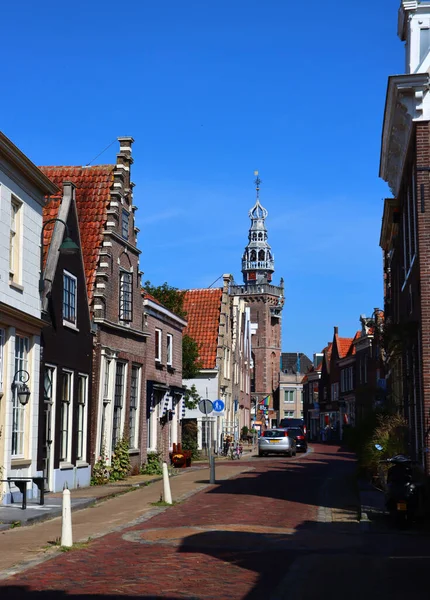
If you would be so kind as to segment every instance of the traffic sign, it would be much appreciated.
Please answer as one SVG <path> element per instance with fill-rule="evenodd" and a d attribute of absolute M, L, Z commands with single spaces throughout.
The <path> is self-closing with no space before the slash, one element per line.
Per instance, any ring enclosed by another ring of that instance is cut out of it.
<path fill-rule="evenodd" d="M 198 405 L 199 409 L 202 413 L 206 415 L 210 414 L 213 410 L 213 403 L 208 399 L 203 399 L 199 401 Z"/>
<path fill-rule="evenodd" d="M 225 405 L 223 401 L 219 399 L 218 399 L 213 402 L 213 410 L 216 412 L 223 412 L 225 408 Z"/>

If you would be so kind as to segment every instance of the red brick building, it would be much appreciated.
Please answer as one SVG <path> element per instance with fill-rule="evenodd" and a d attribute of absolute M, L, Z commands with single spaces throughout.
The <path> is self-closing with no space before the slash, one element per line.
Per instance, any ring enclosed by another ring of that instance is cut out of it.
<path fill-rule="evenodd" d="M 145 413 L 146 423 L 141 425 L 146 434 L 146 447 L 149 452 L 160 452 L 164 461 L 168 461 L 173 444 L 181 442 L 181 430 L 180 423 L 183 413 L 182 399 L 184 390 L 182 386 L 182 333 L 187 322 L 166 308 L 156 299 L 144 291 L 143 296 L 143 301 L 146 329 L 150 336 L 147 345 L 145 372 L 147 402 Z"/>
<path fill-rule="evenodd" d="M 427 41 L 430 28 L 430 5 L 426 2 L 410 2 L 402 1 L 399 11 L 398 35 L 405 44 L 406 62 L 406 74 L 389 77 L 384 116 L 380 165 L 380 175 L 389 185 L 394 198 L 385 200 L 380 243 L 384 254 L 385 299 L 385 317 L 384 334 L 387 365 L 388 400 L 404 414 L 409 423 L 410 435 L 409 453 L 424 464 L 430 475 L 429 443 L 430 421 L 430 174 L 430 45 Z"/>
<path fill-rule="evenodd" d="M 92 465 L 104 451 L 110 461 L 111 453 L 117 442 L 124 436 L 129 437 L 131 465 L 140 466 L 146 457 L 146 387 L 144 377 L 147 340 L 149 336 L 144 318 L 139 265 L 140 252 L 137 247 L 137 232 L 134 219 L 136 208 L 133 202 L 133 184 L 130 177 L 132 163 L 131 150 L 133 138 L 123 136 L 119 141 L 120 147 L 116 164 L 86 167 L 42 167 L 42 171 L 60 187 L 64 181 L 71 181 L 76 187 L 76 200 L 89 303 L 94 333 L 93 378 L 93 397 L 91 419 L 91 443 L 90 458 Z"/>
<path fill-rule="evenodd" d="M 262 428 L 276 423 L 279 407 L 280 360 L 282 336 L 281 318 L 284 301 L 284 288 L 282 278 L 279 286 L 271 284 L 274 270 L 274 260 L 267 233 L 265 222 L 269 212 L 260 204 L 259 193 L 260 180 L 257 173 L 256 185 L 257 196 L 255 205 L 249 212 L 251 223 L 248 240 L 242 259 L 243 285 L 231 285 L 230 293 L 243 299 L 250 307 L 251 321 L 253 325 L 252 348 L 253 369 L 251 383 L 251 396 L 253 404 L 253 422 Z M 263 403 L 267 397 L 268 407 Z"/>

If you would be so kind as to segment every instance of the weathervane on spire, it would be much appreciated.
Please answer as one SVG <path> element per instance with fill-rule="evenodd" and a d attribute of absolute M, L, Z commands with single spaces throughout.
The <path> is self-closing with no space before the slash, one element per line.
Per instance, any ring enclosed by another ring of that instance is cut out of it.
<path fill-rule="evenodd" d="M 256 176 L 255 183 L 256 185 L 257 199 L 259 199 L 259 193 L 261 181 L 259 177 L 259 173 L 257 169 L 255 172 L 254 170 L 254 176 Z"/>

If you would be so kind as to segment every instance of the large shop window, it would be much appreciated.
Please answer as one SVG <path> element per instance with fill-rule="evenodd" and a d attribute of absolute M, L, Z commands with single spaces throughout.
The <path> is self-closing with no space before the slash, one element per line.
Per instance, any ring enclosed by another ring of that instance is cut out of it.
<path fill-rule="evenodd" d="M 16 387 L 13 393 L 12 426 L 12 449 L 11 454 L 15 457 L 24 457 L 24 443 L 25 421 L 25 407 L 19 402 Z M 28 371 L 29 338 L 16 335 L 15 340 L 15 351 L 14 372 L 16 373 L 23 370 Z"/>
<path fill-rule="evenodd" d="M 71 405 L 72 395 L 73 375 L 71 372 L 64 371 L 62 374 L 61 401 L 60 414 L 60 453 L 59 457 L 60 461 L 70 463 L 71 458 L 70 455 L 71 446 L 70 441 L 71 415 Z"/>
<path fill-rule="evenodd" d="M 76 456 L 77 460 L 84 461 L 86 460 L 86 440 L 87 418 L 88 392 L 88 376 L 80 374 L 78 376 L 78 399 L 77 397 L 78 407 L 77 432 L 77 452 Z"/>
<path fill-rule="evenodd" d="M 125 271 L 120 270 L 120 293 L 119 316 L 120 320 L 129 322 L 132 321 L 132 273 Z"/>
<path fill-rule="evenodd" d="M 129 424 L 129 440 L 130 448 L 136 448 L 139 446 L 137 438 L 138 428 L 138 420 L 139 398 L 139 377 L 140 371 L 139 367 L 133 365 L 131 371 L 130 405 Z"/>
<path fill-rule="evenodd" d="M 115 385 L 115 389 L 113 413 L 112 442 L 112 451 L 113 451 L 121 436 L 122 415 L 124 399 L 125 364 L 121 362 L 117 362 L 116 366 Z"/>
<path fill-rule="evenodd" d="M 65 322 L 70 323 L 76 325 L 76 317 L 77 295 L 77 280 L 75 276 L 65 270 L 63 273 L 63 318 Z"/>

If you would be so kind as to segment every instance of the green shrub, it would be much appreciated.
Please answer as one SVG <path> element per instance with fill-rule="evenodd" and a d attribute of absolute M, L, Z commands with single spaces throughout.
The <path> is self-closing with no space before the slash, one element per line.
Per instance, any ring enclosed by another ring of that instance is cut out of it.
<path fill-rule="evenodd" d="M 103 446 L 100 456 L 98 460 L 94 465 L 92 470 L 91 481 L 91 485 L 103 485 L 108 483 L 110 479 L 110 472 L 111 468 L 107 461 L 108 461 L 105 450 Z"/>
<path fill-rule="evenodd" d="M 162 475 L 162 460 L 160 452 L 148 452 L 147 457 L 147 462 L 142 466 L 141 470 L 141 474 L 148 475 Z"/>
<path fill-rule="evenodd" d="M 360 458 L 360 464 L 372 474 L 376 474 L 381 460 L 389 458 L 397 454 L 405 453 L 408 428 L 407 423 L 403 416 L 396 414 L 382 414 L 377 416 L 377 424 L 370 438 L 364 446 Z M 380 445 L 383 450 L 377 450 L 375 445 Z"/>
<path fill-rule="evenodd" d="M 115 447 L 111 462 L 110 478 L 112 481 L 116 481 L 124 479 L 129 475 L 131 468 L 129 453 L 129 443 L 127 438 L 123 437 L 117 443 Z"/>
<path fill-rule="evenodd" d="M 197 440 L 198 428 L 196 420 L 192 419 L 182 421 L 182 449 L 185 450 L 190 451 L 192 460 L 198 460 L 200 457 L 200 453 L 198 449 L 198 444 Z"/>

